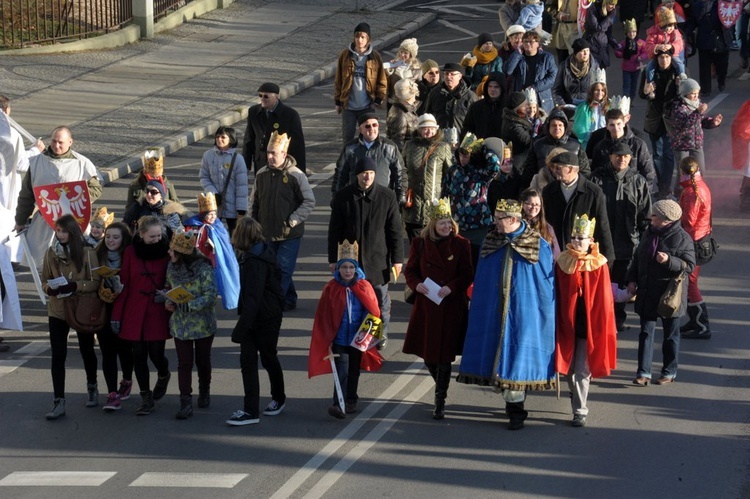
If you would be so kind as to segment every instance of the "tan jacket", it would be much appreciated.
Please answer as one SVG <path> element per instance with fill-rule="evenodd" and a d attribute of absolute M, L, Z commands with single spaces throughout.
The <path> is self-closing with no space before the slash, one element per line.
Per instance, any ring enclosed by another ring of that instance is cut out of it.
<path fill-rule="evenodd" d="M 73 262 L 58 257 L 52 246 L 48 249 L 44 258 L 41 278 L 43 291 L 47 293 L 51 288 L 47 281 L 63 275 L 70 282 L 77 282 L 76 294 L 91 293 L 97 293 L 100 281 L 100 277 L 96 274 L 92 274 L 90 269 L 98 266 L 98 260 L 95 250 L 89 247 L 85 247 L 84 264 L 80 272 L 78 272 Z M 66 299 L 53 296 L 48 296 L 48 315 L 65 321 L 65 315 L 63 301 Z"/>
<path fill-rule="evenodd" d="M 387 77 L 380 54 L 373 49 L 367 57 L 366 66 L 366 88 L 368 95 L 373 102 L 378 105 L 385 101 L 387 93 Z M 346 48 L 340 54 L 338 60 L 334 83 L 334 95 L 335 105 L 345 108 L 348 106 L 349 96 L 353 80 L 353 74 L 355 66 L 354 60 L 352 59 L 350 49 Z"/>

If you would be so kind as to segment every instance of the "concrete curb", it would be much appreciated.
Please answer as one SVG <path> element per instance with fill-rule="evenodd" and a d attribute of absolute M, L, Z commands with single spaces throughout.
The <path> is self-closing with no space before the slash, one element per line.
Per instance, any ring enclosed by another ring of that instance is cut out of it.
<path fill-rule="evenodd" d="M 228 110 L 212 117 L 198 127 L 178 134 L 155 146 L 162 151 L 163 155 L 168 155 L 192 144 L 214 133 L 219 126 L 227 126 L 247 118 L 248 110 L 251 104 L 244 104 L 241 109 Z M 285 99 L 291 97 L 321 82 L 334 76 L 337 62 L 335 60 L 330 63 L 312 71 L 299 78 L 280 85 L 280 98 Z M 379 49 L 389 46 L 402 39 L 436 19 L 438 14 L 432 13 L 427 13 L 382 37 L 372 42 L 374 48 Z M 143 156 L 133 156 L 109 166 L 100 169 L 102 184 L 106 185 L 143 167 Z"/>

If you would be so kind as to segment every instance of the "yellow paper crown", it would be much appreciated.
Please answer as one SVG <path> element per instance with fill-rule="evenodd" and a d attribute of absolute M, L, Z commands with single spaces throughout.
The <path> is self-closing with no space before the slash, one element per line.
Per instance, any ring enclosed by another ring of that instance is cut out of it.
<path fill-rule="evenodd" d="M 206 193 L 199 193 L 198 197 L 198 201 L 199 213 L 206 213 L 210 211 L 216 211 L 218 208 L 214 193 L 210 192 Z"/>
<path fill-rule="evenodd" d="M 101 225 L 104 229 L 111 224 L 114 220 L 114 213 L 108 213 L 107 207 L 99 207 L 95 213 L 90 223 Z"/>
<path fill-rule="evenodd" d="M 629 19 L 624 21 L 623 23 L 625 32 L 627 33 L 629 31 L 634 30 L 632 31 L 637 31 L 637 24 L 635 19 L 633 18 L 634 19 Z"/>
<path fill-rule="evenodd" d="M 267 148 L 269 151 L 278 147 L 283 151 L 286 152 L 289 146 L 290 140 L 289 136 L 285 133 L 279 134 L 278 131 L 275 131 L 271 134 Z"/>
<path fill-rule="evenodd" d="M 515 216 L 519 218 L 522 216 L 522 206 L 520 202 L 512 199 L 501 199 L 496 203 L 495 211 L 504 213 L 510 216 Z"/>
<path fill-rule="evenodd" d="M 176 252 L 188 255 L 192 253 L 196 246 L 196 242 L 197 236 L 195 232 L 191 231 L 178 230 L 174 233 L 170 242 L 170 249 Z"/>
<path fill-rule="evenodd" d="M 338 260 L 347 259 L 358 261 L 358 255 L 359 247 L 357 242 L 350 243 L 348 240 L 344 240 L 343 242 L 338 245 Z"/>
<path fill-rule="evenodd" d="M 473 133 L 469 132 L 464 137 L 459 147 L 459 149 L 465 150 L 471 154 L 475 153 L 480 149 L 483 142 L 482 140 L 477 138 Z"/>
<path fill-rule="evenodd" d="M 657 11 L 659 22 L 659 26 L 662 28 L 672 24 L 677 24 L 676 18 L 674 10 L 664 5 L 663 5 L 657 9 Z"/>
<path fill-rule="evenodd" d="M 147 150 L 144 154 L 144 166 L 143 168 L 144 172 L 152 176 L 162 177 L 163 173 L 163 158 L 160 150 Z"/>
<path fill-rule="evenodd" d="M 448 198 L 444 198 L 439 200 L 433 200 L 432 206 L 429 209 L 429 215 L 430 219 L 437 220 L 448 218 L 451 218 L 451 209 L 450 204 Z"/>
<path fill-rule="evenodd" d="M 574 222 L 572 231 L 571 236 L 580 236 L 584 237 L 593 238 L 596 222 L 595 217 L 589 220 L 588 215 L 585 214 L 580 216 L 576 215 Z"/>

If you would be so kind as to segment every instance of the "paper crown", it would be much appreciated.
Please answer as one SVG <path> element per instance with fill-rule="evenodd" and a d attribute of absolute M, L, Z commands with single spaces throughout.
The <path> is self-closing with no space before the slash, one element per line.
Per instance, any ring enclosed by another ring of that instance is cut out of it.
<path fill-rule="evenodd" d="M 96 211 L 90 223 L 99 225 L 105 228 L 111 224 L 114 220 L 114 213 L 108 213 L 107 207 L 99 207 Z"/>
<path fill-rule="evenodd" d="M 594 84 L 600 83 L 604 85 L 606 85 L 606 70 L 602 68 L 597 68 L 594 72 L 593 77 L 591 81 L 591 86 L 596 85 Z"/>
<path fill-rule="evenodd" d="M 676 16 L 675 15 L 674 10 L 664 5 L 663 5 L 657 9 L 657 15 L 659 22 L 659 27 L 663 28 L 669 25 L 673 24 L 677 24 Z"/>
<path fill-rule="evenodd" d="M 206 193 L 199 193 L 198 197 L 198 201 L 199 213 L 206 213 L 210 211 L 216 211 L 218 208 L 214 193 L 210 192 Z"/>
<path fill-rule="evenodd" d="M 359 247 L 357 242 L 350 243 L 348 240 L 344 240 L 343 242 L 338 245 L 338 253 L 337 260 L 348 259 L 358 261 L 358 257 Z"/>
<path fill-rule="evenodd" d="M 580 216 L 576 215 L 574 221 L 571 236 L 581 236 L 591 238 L 593 238 L 596 222 L 595 217 L 589 220 L 588 215 L 585 214 Z"/>
<path fill-rule="evenodd" d="M 504 213 L 509 216 L 515 216 L 519 218 L 522 216 L 522 204 L 518 201 L 511 199 L 501 199 L 496 203 L 495 211 Z"/>
<path fill-rule="evenodd" d="M 188 255 L 193 253 L 196 246 L 197 233 L 191 231 L 177 230 L 173 235 L 170 242 L 170 249 L 176 252 Z"/>
<path fill-rule="evenodd" d="M 282 151 L 286 152 L 289 146 L 290 140 L 289 136 L 285 133 L 279 134 L 278 131 L 274 131 L 271 135 L 268 143 L 267 150 L 271 150 L 279 147 Z"/>
<path fill-rule="evenodd" d="M 623 23 L 625 32 L 631 31 L 637 31 L 637 24 L 635 19 L 633 18 L 634 19 L 629 19 L 624 21 Z"/>
<path fill-rule="evenodd" d="M 523 93 L 528 103 L 533 103 L 537 105 L 538 105 L 538 101 L 537 94 L 534 88 L 530 87 L 529 87 L 525 89 L 524 88 Z"/>
<path fill-rule="evenodd" d="M 147 150 L 144 154 L 144 162 L 143 171 L 148 174 L 152 176 L 161 177 L 163 174 L 163 159 L 162 154 L 160 150 Z"/>
<path fill-rule="evenodd" d="M 628 96 L 613 96 L 610 100 L 610 109 L 617 109 L 621 110 L 624 115 L 630 114 L 630 110 L 631 100 Z"/>
<path fill-rule="evenodd" d="M 512 159 L 512 156 L 513 146 L 512 142 L 509 142 L 504 146 L 503 151 L 503 161 Z"/>
<path fill-rule="evenodd" d="M 450 204 L 448 198 L 438 199 L 433 200 L 432 204 L 429 208 L 429 218 L 433 220 L 438 220 L 447 218 L 451 218 L 451 209 Z"/>
<path fill-rule="evenodd" d="M 471 154 L 479 150 L 483 142 L 479 139 L 473 133 L 469 132 L 465 136 L 460 145 L 459 148 L 467 151 Z"/>

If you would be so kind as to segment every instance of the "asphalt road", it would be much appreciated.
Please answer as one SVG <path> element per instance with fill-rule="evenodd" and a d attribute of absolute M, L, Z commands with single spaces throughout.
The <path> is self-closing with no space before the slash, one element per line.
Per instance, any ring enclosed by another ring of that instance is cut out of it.
<path fill-rule="evenodd" d="M 27 331 L 9 338 L 15 352 L 0 361 L 0 497 L 120 498 L 347 497 L 577 497 L 748 498 L 750 368 L 747 305 L 749 222 L 737 209 L 738 176 L 728 165 L 729 123 L 746 94 L 747 82 L 730 80 L 726 96 L 714 96 L 713 112 L 723 112 L 726 126 L 707 133 L 708 182 L 714 192 L 714 225 L 721 249 L 715 261 L 705 267 L 701 280 L 715 334 L 710 341 L 683 341 L 678 382 L 670 386 L 639 388 L 630 384 L 636 367 L 637 319 L 629 314 L 629 330 L 619 335 L 619 368 L 608 378 L 593 382 L 587 428 L 570 428 L 570 409 L 564 389 L 561 401 L 551 392 L 530 394 L 527 405 L 531 415 L 523 432 L 507 432 L 501 397 L 489 390 L 452 383 L 444 422 L 431 420 L 433 383 L 417 359 L 399 352 L 410 308 L 402 302 L 403 281 L 393 287 L 394 308 L 385 368 L 378 374 L 362 374 L 360 414 L 339 422 L 326 415 L 332 390 L 330 377 L 306 378 L 306 356 L 313 316 L 322 285 L 328 280 L 325 245 L 332 165 L 339 153 L 340 119 L 333 110 L 330 80 L 286 101 L 302 114 L 317 206 L 308 222 L 295 277 L 300 298 L 297 309 L 284 318 L 279 348 L 287 386 L 288 406 L 278 418 L 263 417 L 259 426 L 225 427 L 224 420 L 242 405 L 238 348 L 228 340 L 235 314 L 218 308 L 220 330 L 213 347 L 212 405 L 185 422 L 173 419 L 179 406 L 176 378 L 152 415 L 136 418 L 137 394 L 116 414 L 85 408 L 85 378 L 74 338 L 70 343 L 68 362 L 68 415 L 59 421 L 44 421 L 51 399 L 45 311 L 35 298 L 27 274 L 21 276 L 22 304 Z M 411 2 L 410 9 L 442 9 L 440 19 L 417 33 L 421 59 L 455 60 L 472 47 L 476 33 L 499 30 L 493 12 L 499 4 L 457 2 Z M 188 208 L 196 208 L 200 158 L 212 142 L 204 140 L 167 158 L 165 170 Z M 129 177 L 107 186 L 101 201 L 121 216 Z M 634 124 L 642 120 L 642 105 L 634 105 Z M 610 71 L 611 84 L 619 89 L 619 71 Z M 268 383 L 261 371 L 261 393 L 268 397 Z M 177 366 L 173 348 L 168 349 L 171 366 Z M 240 137 L 245 124 L 237 124 Z"/>

